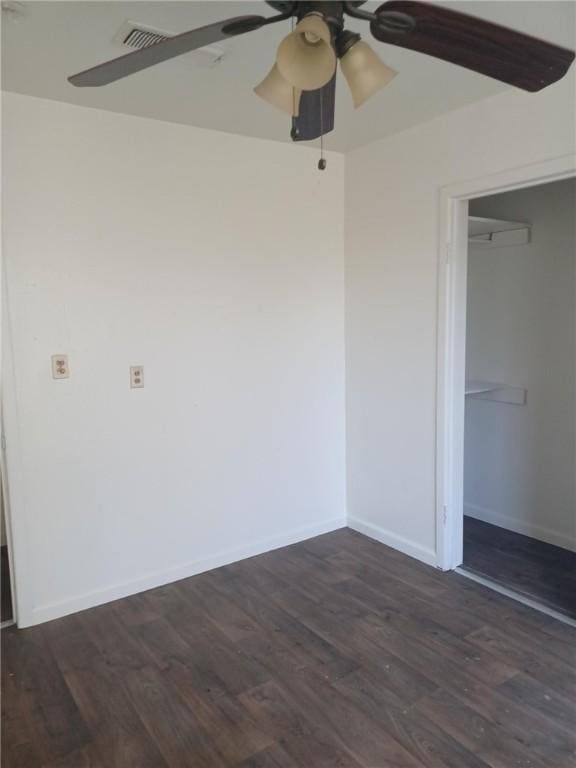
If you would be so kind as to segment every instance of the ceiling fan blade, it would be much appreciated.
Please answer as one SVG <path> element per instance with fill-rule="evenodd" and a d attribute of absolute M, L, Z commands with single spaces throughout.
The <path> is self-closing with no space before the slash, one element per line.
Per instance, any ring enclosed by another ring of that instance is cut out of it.
<path fill-rule="evenodd" d="M 101 64 L 67 78 L 71 84 L 78 87 L 95 87 L 105 85 L 165 61 L 230 37 L 239 35 L 259 28 L 270 21 L 264 16 L 243 16 L 229 19 L 177 35 L 166 40 Z"/>
<path fill-rule="evenodd" d="M 299 110 L 299 115 L 293 119 L 293 127 L 292 136 L 294 141 L 306 141 L 314 139 L 333 130 L 334 126 L 336 72 L 331 80 L 321 88 L 313 91 L 302 91 Z"/>
<path fill-rule="evenodd" d="M 421 52 L 466 68 L 528 91 L 539 91 L 563 77 L 576 56 L 573 51 L 469 15 L 425 2 L 410 0 L 390 0 L 379 7 L 376 14 L 379 18 L 371 23 L 371 33 L 379 41 Z M 413 19 L 413 26 L 396 24 L 399 13 Z M 385 19 L 390 11 L 390 23 Z"/>

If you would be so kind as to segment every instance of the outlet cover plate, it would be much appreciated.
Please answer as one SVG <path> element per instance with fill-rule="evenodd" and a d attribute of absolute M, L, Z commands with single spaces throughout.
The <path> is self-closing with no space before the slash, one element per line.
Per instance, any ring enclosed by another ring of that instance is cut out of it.
<path fill-rule="evenodd" d="M 59 354 L 51 356 L 52 370 L 52 377 L 55 379 L 65 379 L 70 377 L 68 360 L 68 356 L 64 354 Z"/>
<path fill-rule="evenodd" d="M 131 388 L 144 388 L 144 373 L 143 366 L 130 366 L 130 384 Z"/>

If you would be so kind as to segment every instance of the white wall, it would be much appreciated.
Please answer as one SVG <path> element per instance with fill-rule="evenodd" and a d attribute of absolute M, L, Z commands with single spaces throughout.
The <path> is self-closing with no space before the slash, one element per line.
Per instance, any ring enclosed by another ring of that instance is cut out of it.
<path fill-rule="evenodd" d="M 346 217 L 344 234 L 343 157 L 331 155 L 326 173 L 315 172 L 316 151 L 13 95 L 5 95 L 4 218 L 13 360 L 6 379 L 8 452 L 20 624 L 37 622 L 340 525 L 344 519 L 343 233 L 346 251 L 346 325 L 348 510 L 350 524 L 429 562 L 435 562 L 435 424 L 438 192 L 444 185 L 575 152 L 574 81 L 572 76 L 539 94 L 507 92 L 350 153 L 346 159 Z M 54 382 L 49 371 L 50 354 L 68 352 L 73 378 Z M 146 389 L 128 390 L 128 365 L 145 365 Z"/>
<path fill-rule="evenodd" d="M 7 425 L 16 580 L 21 625 L 35 623 L 343 525 L 345 510 L 343 308 L 343 156 L 330 154 L 326 172 L 316 171 L 317 151 L 5 93 L 4 110 L 4 237 L 15 372 L 6 379 L 11 409 Z M 55 382 L 50 375 L 50 355 L 68 353 L 72 378 Z M 129 365 L 144 365 L 146 388 L 129 390 Z"/>
<path fill-rule="evenodd" d="M 441 187 L 575 152 L 576 148 L 576 105 L 573 69 L 568 77 L 536 95 L 512 90 L 449 114 L 348 154 L 346 176 L 346 337 L 348 508 L 350 524 L 431 563 L 436 561 L 435 520 L 435 434 L 439 193 Z"/>
<path fill-rule="evenodd" d="M 576 413 L 575 392 L 576 354 L 575 340 L 576 180 L 572 179 L 475 200 L 470 202 L 470 214 L 532 223 L 530 244 L 492 249 L 472 244 L 468 253 L 467 378 L 515 384 L 528 389 L 525 407 L 467 398 L 465 437 L 465 514 L 562 546 L 576 549 L 575 442 Z"/>

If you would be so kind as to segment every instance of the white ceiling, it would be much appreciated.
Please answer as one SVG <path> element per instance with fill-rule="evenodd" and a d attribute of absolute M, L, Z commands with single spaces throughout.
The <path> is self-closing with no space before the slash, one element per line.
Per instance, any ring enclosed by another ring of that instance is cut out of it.
<path fill-rule="evenodd" d="M 6 23 L 8 14 L 2 14 L 3 89 L 86 106 L 269 139 L 289 141 L 289 120 L 253 94 L 252 87 L 264 77 L 273 62 L 277 45 L 290 28 L 288 20 L 225 42 L 223 60 L 211 68 L 199 67 L 195 53 L 162 64 L 102 88 L 76 88 L 67 83 L 66 76 L 128 51 L 113 40 L 122 24 L 129 20 L 175 34 L 228 17 L 246 14 L 274 15 L 274 11 L 262 2 L 178 1 L 155 1 L 50 2 L 23 2 L 24 14 L 18 21 Z M 362 145 L 506 89 L 500 83 L 430 57 L 373 41 L 376 49 L 399 74 L 389 86 L 356 112 L 341 76 L 338 83 L 336 129 L 326 140 L 327 147 L 341 151 Z M 571 48 L 575 46 L 575 3 L 559 1 L 487 0 L 444 4 Z M 370 36 L 367 23 L 349 18 L 346 26 Z M 368 2 L 364 9 L 376 8 L 380 3 Z"/>

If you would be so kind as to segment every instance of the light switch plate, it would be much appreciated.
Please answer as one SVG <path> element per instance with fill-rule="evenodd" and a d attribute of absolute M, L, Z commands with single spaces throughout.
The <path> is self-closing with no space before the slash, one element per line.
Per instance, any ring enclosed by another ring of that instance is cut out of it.
<path fill-rule="evenodd" d="M 144 375 L 143 366 L 130 366 L 130 384 L 131 388 L 144 388 Z"/>
<path fill-rule="evenodd" d="M 63 354 L 51 356 L 52 368 L 52 377 L 55 379 L 62 379 L 69 378 L 70 374 L 68 360 L 68 355 Z"/>

